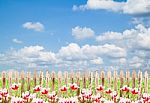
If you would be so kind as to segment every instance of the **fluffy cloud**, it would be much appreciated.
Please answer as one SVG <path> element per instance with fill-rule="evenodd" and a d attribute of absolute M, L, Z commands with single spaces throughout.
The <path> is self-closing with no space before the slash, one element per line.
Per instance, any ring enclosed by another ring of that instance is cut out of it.
<path fill-rule="evenodd" d="M 126 49 L 127 57 L 126 55 L 127 60 L 124 59 L 120 60 L 119 59 L 117 60 L 114 59 L 113 62 L 118 62 L 118 63 L 122 61 L 122 64 L 125 64 L 130 66 L 131 67 L 139 68 L 140 67 L 143 65 L 146 65 L 148 63 L 149 57 L 150 45 L 149 47 L 150 41 L 150 28 L 144 26 L 140 24 L 136 26 L 134 27 L 136 28 L 125 30 L 122 32 L 112 32 L 114 31 L 103 33 L 100 35 L 96 37 L 96 41 L 98 41 L 100 43 L 104 42 L 107 43 L 111 43 L 122 48 L 124 48 Z"/>
<path fill-rule="evenodd" d="M 24 43 L 22 41 L 17 39 L 18 38 L 14 38 L 13 40 L 12 38 L 12 42 L 19 44 Z"/>
<path fill-rule="evenodd" d="M 103 64 L 103 59 L 99 57 L 90 61 L 92 62 L 90 63 L 98 65 Z"/>
<path fill-rule="evenodd" d="M 117 12 L 121 12 L 127 14 L 140 14 L 149 13 L 150 11 L 150 1 L 148 0 L 128 0 L 125 2 L 117 2 L 113 0 L 87 0 L 87 3 L 84 5 L 77 6 L 75 5 L 73 6 L 73 10 L 77 10 L 79 9 L 83 10 L 90 9 L 95 9 L 93 10 L 100 9 L 109 10 Z"/>
<path fill-rule="evenodd" d="M 43 31 L 44 29 L 44 25 L 39 22 L 34 22 L 36 23 L 32 22 L 27 22 L 22 25 L 24 27 L 22 28 L 30 29 L 36 31 Z"/>
<path fill-rule="evenodd" d="M 109 31 L 105 33 L 96 37 L 96 40 L 99 41 L 112 40 L 121 40 L 122 38 L 122 34 L 117 32 L 109 32 Z"/>
<path fill-rule="evenodd" d="M 26 67 L 33 67 L 48 66 L 52 64 L 56 61 L 55 54 L 50 51 L 45 51 L 43 47 L 42 46 L 38 46 L 38 45 L 36 46 L 31 46 L 22 48 L 18 50 L 10 50 L 10 51 L 0 55 L 1 59 L 0 60 L 0 64 L 5 65 L 11 66 Z"/>
<path fill-rule="evenodd" d="M 91 28 L 83 27 L 84 28 L 77 26 L 73 28 L 72 29 L 72 35 L 77 39 L 81 39 L 90 38 L 94 36 L 94 32 Z"/>
<path fill-rule="evenodd" d="M 140 24 L 136 26 L 135 29 L 126 30 L 121 33 L 117 32 L 107 32 L 100 35 L 96 37 L 96 39 L 98 42 L 105 41 L 116 40 L 114 41 L 119 40 L 123 42 L 126 40 L 128 40 L 128 44 L 129 42 L 130 46 L 133 46 L 133 48 L 146 49 L 150 49 L 150 45 L 149 47 L 150 41 L 150 28 L 147 28 Z"/>
<path fill-rule="evenodd" d="M 66 60 L 78 60 L 76 59 L 80 60 L 78 59 L 82 60 L 80 59 L 84 60 L 89 59 L 94 59 L 98 57 L 105 56 L 111 57 L 115 58 L 126 57 L 126 50 L 123 48 L 118 47 L 114 45 L 107 44 L 103 45 L 85 45 L 81 47 L 78 45 L 74 43 L 69 44 L 67 47 L 62 47 L 59 51 L 59 55 L 60 57 L 65 59 Z"/>
<path fill-rule="evenodd" d="M 144 60 L 138 57 L 139 56 L 134 56 L 133 59 L 132 57 L 130 62 L 129 62 L 131 67 L 133 67 L 137 68 L 141 67 L 144 61 Z"/>
<path fill-rule="evenodd" d="M 93 68 L 97 69 L 105 63 L 107 64 L 108 61 L 110 61 L 108 58 L 107 63 L 106 61 L 104 61 L 105 57 L 108 57 L 118 59 L 125 57 L 126 57 L 126 50 L 122 48 L 118 47 L 114 45 L 104 44 L 106 45 L 89 45 L 79 46 L 78 44 L 74 43 L 70 43 L 70 44 L 64 47 L 61 47 L 58 52 L 54 52 L 48 51 L 43 47 L 41 46 L 34 46 L 24 47 L 20 49 L 16 50 L 11 50 L 5 53 L 1 53 L 0 56 L 0 64 L 6 66 L 11 66 L 9 67 L 15 66 L 27 68 L 47 68 L 51 66 L 54 66 L 60 68 L 76 68 L 78 69 Z"/>

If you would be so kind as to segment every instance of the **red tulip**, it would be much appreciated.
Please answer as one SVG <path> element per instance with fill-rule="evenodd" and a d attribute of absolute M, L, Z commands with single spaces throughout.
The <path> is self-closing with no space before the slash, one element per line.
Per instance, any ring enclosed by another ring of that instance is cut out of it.
<path fill-rule="evenodd" d="M 96 90 L 99 91 L 103 91 L 104 90 L 104 86 L 100 85 L 97 87 L 96 86 Z"/>
<path fill-rule="evenodd" d="M 63 85 L 60 89 L 61 92 L 66 92 L 68 88 L 64 85 L 64 87 Z"/>
<path fill-rule="evenodd" d="M 112 91 L 109 87 L 105 92 L 108 94 L 112 93 Z"/>
<path fill-rule="evenodd" d="M 49 90 L 50 89 L 45 88 L 42 88 L 41 93 L 44 94 L 48 94 Z"/>
<path fill-rule="evenodd" d="M 41 91 L 41 87 L 40 86 L 36 86 L 34 89 L 34 92 L 38 92 Z"/>
<path fill-rule="evenodd" d="M 130 88 L 125 85 L 125 87 L 124 85 L 121 89 L 121 91 L 128 92 L 130 91 Z"/>
<path fill-rule="evenodd" d="M 70 85 L 71 90 L 74 91 L 78 89 L 80 87 L 76 86 L 78 85 L 74 83 Z"/>
<path fill-rule="evenodd" d="M 132 92 L 131 90 L 132 94 L 134 94 L 134 95 L 139 93 L 139 92 L 135 87 L 133 90 L 132 88 Z"/>
<path fill-rule="evenodd" d="M 11 87 L 12 90 L 18 90 L 19 86 L 18 84 L 14 83 Z"/>
<path fill-rule="evenodd" d="M 0 90 L 0 95 L 3 97 L 7 97 L 8 93 L 8 90 L 6 88 L 4 89 L 1 91 Z"/>

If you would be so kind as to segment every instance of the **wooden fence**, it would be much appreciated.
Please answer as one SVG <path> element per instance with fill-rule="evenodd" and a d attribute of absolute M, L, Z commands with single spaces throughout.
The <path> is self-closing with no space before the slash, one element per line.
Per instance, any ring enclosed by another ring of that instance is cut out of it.
<path fill-rule="evenodd" d="M 40 72 L 34 71 L 33 73 L 29 72 L 23 72 L 25 71 L 20 72 L 16 71 L 10 71 L 6 73 L 7 72 L 3 71 L 1 77 L 2 82 L 2 86 L 1 88 L 10 88 L 10 87 L 14 82 L 17 83 L 21 83 L 21 93 L 25 91 L 25 89 L 28 90 L 32 89 L 31 88 L 31 82 L 35 88 L 36 85 L 41 85 L 45 84 L 45 87 L 49 88 L 56 91 L 58 91 L 58 88 L 62 86 L 63 85 L 68 85 L 68 83 L 75 83 L 79 86 L 83 88 L 92 88 L 93 86 L 96 87 L 101 84 L 101 85 L 105 86 L 104 85 L 110 88 L 112 88 L 116 91 L 120 90 L 121 86 L 122 88 L 124 84 L 125 85 L 132 87 L 132 88 L 136 87 L 140 90 L 139 91 L 147 93 L 150 89 L 148 83 L 150 79 L 149 78 L 147 71 L 143 73 L 141 71 L 137 72 L 133 71 L 133 72 L 126 71 L 126 72 L 121 71 L 119 72 L 116 71 L 112 72 L 108 71 L 108 72 L 101 71 L 101 72 L 78 72 L 62 72 L 60 71 L 56 73 L 54 71 L 50 72 L 48 71 L 45 73 L 41 71 Z M 81 93 L 80 92 L 80 89 L 79 89 L 77 94 Z M 8 85 L 6 87 L 6 81 Z M 25 87 L 25 81 L 27 86 Z M 10 94 L 11 92 L 11 90 L 9 89 Z M 56 89 L 56 85 L 57 87 L 57 90 Z"/>

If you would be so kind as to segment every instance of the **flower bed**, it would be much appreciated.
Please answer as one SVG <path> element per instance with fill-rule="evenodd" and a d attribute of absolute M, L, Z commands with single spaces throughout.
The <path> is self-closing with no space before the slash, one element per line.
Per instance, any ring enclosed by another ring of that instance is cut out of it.
<path fill-rule="evenodd" d="M 110 88 L 105 88 L 104 86 L 100 85 L 94 89 L 96 90 L 94 92 L 93 90 L 86 88 L 88 89 L 82 89 L 77 86 L 77 84 L 73 83 L 74 84 L 69 84 L 69 86 L 68 87 L 64 85 L 61 87 L 60 87 L 58 92 L 54 91 L 50 91 L 50 89 L 48 88 L 42 87 L 38 85 L 37 86 L 33 88 L 33 92 L 27 91 L 21 94 L 21 96 L 18 96 L 20 85 L 21 84 L 13 84 L 10 88 L 13 92 L 11 96 L 9 92 L 8 94 L 8 89 L 3 88 L 5 89 L 0 90 L 0 102 L 5 103 L 150 103 L 150 94 L 146 93 L 142 93 L 137 89 L 139 88 L 131 88 L 125 85 L 121 88 L 120 87 L 120 92 L 114 91 Z M 79 91 L 80 88 L 80 91 L 78 95 L 77 94 L 78 90 Z M 97 93 L 94 93 L 95 92 Z"/>

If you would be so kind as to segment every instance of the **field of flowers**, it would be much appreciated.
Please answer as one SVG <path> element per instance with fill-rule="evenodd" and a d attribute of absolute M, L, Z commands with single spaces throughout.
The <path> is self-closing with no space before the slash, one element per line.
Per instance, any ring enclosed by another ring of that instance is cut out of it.
<path fill-rule="evenodd" d="M 107 82 L 105 82 L 105 86 L 99 85 L 96 87 L 93 82 L 93 84 L 92 87 L 87 86 L 85 89 L 81 83 L 80 87 L 75 83 L 69 83 L 66 85 L 62 85 L 62 86 L 58 88 L 57 84 L 54 92 L 53 90 L 52 92 L 51 88 L 46 88 L 45 81 L 44 81 L 42 86 L 38 85 L 34 87 L 32 81 L 31 84 L 31 88 L 28 92 L 26 88 L 25 91 L 26 92 L 21 93 L 21 84 L 19 83 L 13 83 L 10 88 L 6 88 L 9 86 L 6 85 L 6 86 L 7 87 L 0 90 L 0 102 L 3 103 L 150 103 L 150 93 L 148 93 L 140 92 L 139 88 L 138 87 L 138 83 L 136 80 L 136 86 L 135 88 L 131 88 L 131 84 L 130 82 L 130 87 L 126 85 L 125 84 L 122 88 L 118 88 L 117 91 L 114 91 L 113 86 L 110 87 L 112 88 L 108 88 Z M 118 87 L 119 87 L 120 83 L 118 81 Z M 6 82 L 7 84 L 9 83 L 7 82 Z M 11 93 L 9 92 L 10 90 L 11 92 Z M 25 86 L 27 85 L 26 83 Z M 79 91 L 79 95 L 78 93 Z"/>
<path fill-rule="evenodd" d="M 98 72 L 92 75 L 88 75 L 85 73 L 79 75 L 78 71 L 73 77 L 73 74 L 67 75 L 68 72 L 64 72 L 64 76 L 60 71 L 57 76 L 54 72 L 50 73 L 46 72 L 45 76 L 43 72 L 39 72 L 39 74 L 35 72 L 32 76 L 28 73 L 30 72 L 24 73 L 21 72 L 19 77 L 19 72 L 14 72 L 13 75 L 12 76 L 12 72 L 2 72 L 1 78 L 0 81 L 0 103 L 150 103 L 150 80 L 146 71 L 144 74 L 144 76 L 142 76 L 142 72 L 140 72 L 136 76 L 136 72 L 132 72 L 132 77 L 129 76 L 131 76 L 129 72 L 126 72 L 126 74 L 124 77 L 124 72 L 122 71 L 119 76 L 116 76 L 116 72 L 115 71 L 113 76 L 112 78 L 111 72 L 107 72 L 107 75 L 102 71 L 99 76 Z"/>

